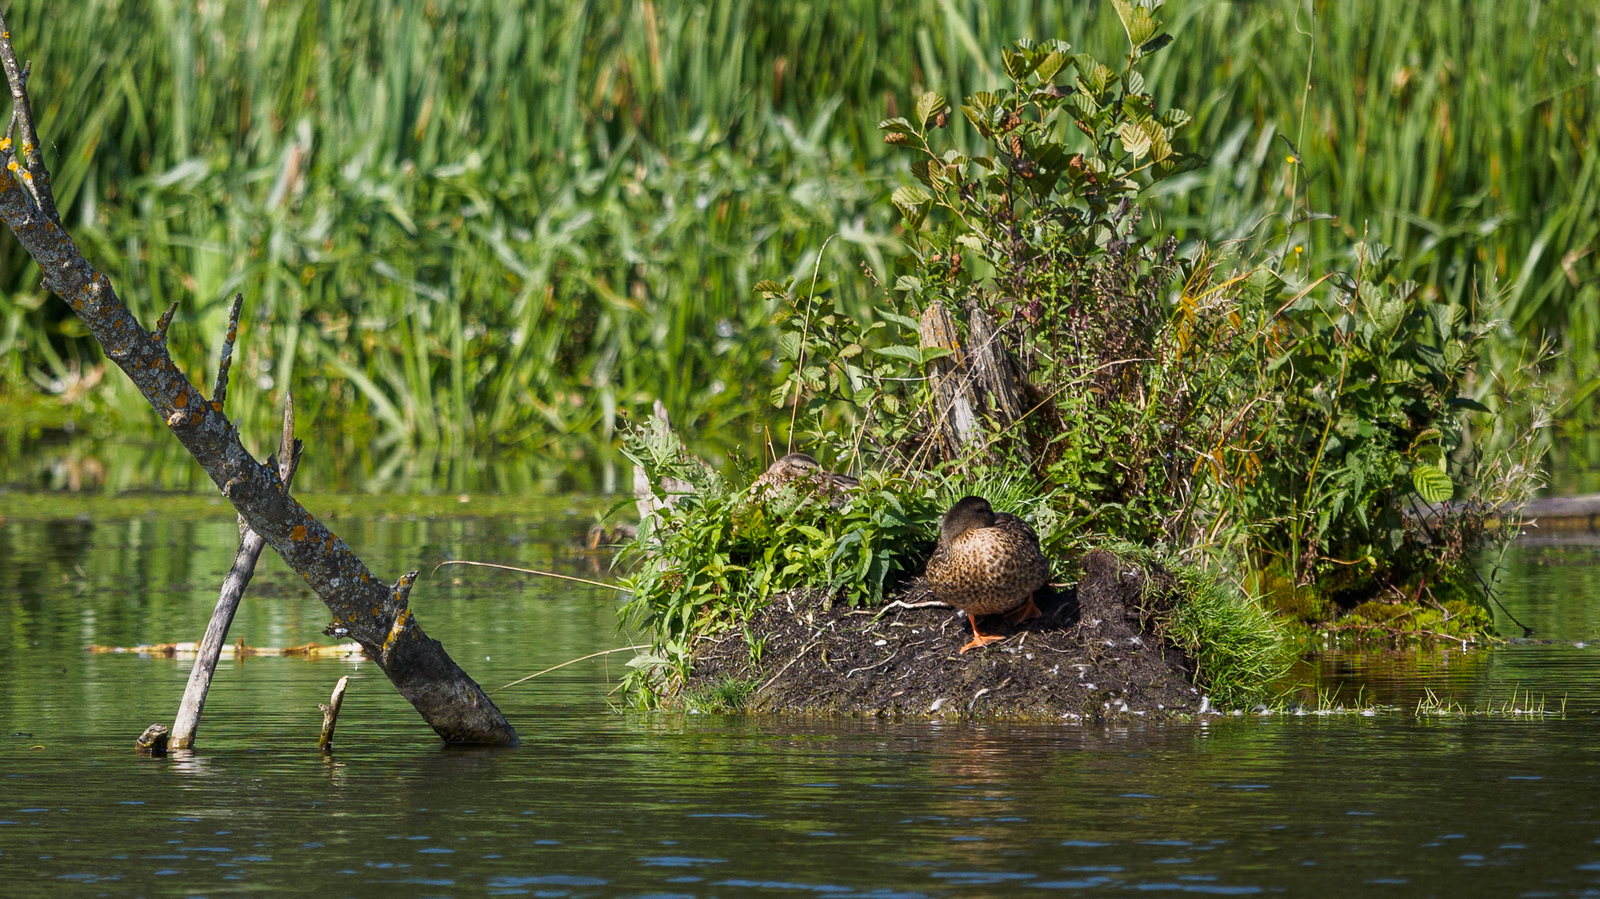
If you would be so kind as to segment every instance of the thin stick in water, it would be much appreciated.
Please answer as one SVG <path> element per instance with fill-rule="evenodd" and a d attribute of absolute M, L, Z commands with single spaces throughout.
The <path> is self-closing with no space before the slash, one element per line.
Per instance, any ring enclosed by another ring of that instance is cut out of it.
<path fill-rule="evenodd" d="M 623 651 L 646 649 L 650 646 L 646 644 L 621 647 L 601 651 L 567 661 L 519 679 L 487 692 L 491 694 L 534 678 L 579 662 Z"/>
<path fill-rule="evenodd" d="M 436 565 L 434 572 L 447 565 L 462 565 L 497 569 L 577 582 L 593 586 L 625 592 L 627 588 L 621 586 L 578 577 L 531 569 L 494 563 L 460 560 L 447 560 Z"/>
<path fill-rule="evenodd" d="M 320 752 L 331 753 L 335 728 L 342 702 L 350 678 L 348 675 L 340 678 L 333 690 L 328 704 L 318 704 L 323 714 L 323 724 L 318 744 Z"/>

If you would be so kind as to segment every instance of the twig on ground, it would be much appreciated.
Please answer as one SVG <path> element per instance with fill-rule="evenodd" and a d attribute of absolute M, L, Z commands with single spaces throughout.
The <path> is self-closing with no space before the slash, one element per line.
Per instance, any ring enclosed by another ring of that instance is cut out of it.
<path fill-rule="evenodd" d="M 793 665 L 821 640 L 822 635 L 819 630 L 812 640 L 804 647 L 769 679 L 753 692 L 758 695 L 769 688 Z"/>
<path fill-rule="evenodd" d="M 891 609 L 901 609 L 912 610 L 926 608 L 956 608 L 942 601 L 932 600 L 912 603 L 897 600 L 884 605 L 876 617 L 880 617 Z"/>
<path fill-rule="evenodd" d="M 847 679 L 857 672 L 873 670 L 881 666 L 894 658 L 899 653 L 899 647 L 886 658 L 872 665 L 855 668 L 848 671 L 845 676 Z"/>

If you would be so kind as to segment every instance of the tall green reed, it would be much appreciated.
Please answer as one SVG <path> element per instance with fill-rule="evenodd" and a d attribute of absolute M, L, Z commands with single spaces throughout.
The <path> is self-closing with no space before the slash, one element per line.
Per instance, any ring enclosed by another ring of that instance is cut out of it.
<path fill-rule="evenodd" d="M 248 435 L 269 435 L 286 384 L 339 464 L 380 475 L 424 464 L 453 472 L 483 450 L 566 452 L 610 443 L 619 416 L 659 397 L 688 431 L 746 437 L 768 422 L 752 375 L 772 363 L 771 307 L 750 291 L 761 278 L 808 277 L 826 240 L 821 286 L 859 309 L 875 300 L 862 263 L 881 276 L 898 248 L 884 195 L 906 177 L 875 124 L 924 87 L 957 97 L 999 83 L 990 49 L 1027 34 L 1104 47 L 1120 38 L 1115 15 L 1077 3 L 976 0 L 769 2 L 442 2 L 438 0 L 207 0 L 19 0 L 10 14 L 18 44 L 31 61 L 59 197 L 79 238 L 146 323 L 179 301 L 174 347 L 197 381 L 210 377 L 231 293 L 245 292 L 250 312 L 231 401 Z M 1221 147 L 1210 166 L 1162 186 L 1164 216 L 1195 239 L 1242 239 L 1312 260 L 1361 233 L 1397 248 L 1401 273 L 1465 300 L 1501 299 L 1517 335 L 1555 334 L 1565 347 L 1573 409 L 1591 381 L 1600 335 L 1595 87 L 1600 10 L 1573 0 L 1518 7 L 1481 1 L 1416 7 L 1365 0 L 1252 4 L 1191 0 L 1167 8 L 1178 43 L 1149 73 L 1153 89 L 1196 113 L 1195 143 Z M 45 297 L 16 245 L 0 243 L 0 382 L 11 395 L 42 389 L 77 399 L 73 414 L 146 421 L 130 388 L 113 376 L 96 391 L 75 390 L 96 356 L 62 305 Z"/>

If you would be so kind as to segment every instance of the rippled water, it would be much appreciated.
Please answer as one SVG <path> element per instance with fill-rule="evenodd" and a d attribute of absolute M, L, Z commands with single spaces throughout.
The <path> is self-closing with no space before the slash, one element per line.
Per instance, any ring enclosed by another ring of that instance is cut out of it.
<path fill-rule="evenodd" d="M 572 666 L 495 695 L 525 739 L 519 750 L 446 750 L 369 664 L 270 658 L 222 664 L 192 757 L 140 759 L 131 740 L 148 723 L 172 720 L 188 662 L 84 653 L 83 646 L 194 639 L 202 630 L 237 537 L 231 520 L 134 519 L 0 524 L 0 883 L 21 894 L 204 896 L 243 893 L 412 896 L 990 896 L 1052 891 L 1321 895 L 1581 895 L 1600 892 L 1600 646 L 1600 560 L 1592 547 L 1528 548 L 1515 555 L 1507 607 L 1546 639 L 1492 650 L 1328 656 L 1317 669 L 1342 692 L 1404 707 L 1429 688 L 1472 709 L 1529 691 L 1566 718 L 1363 716 L 1239 718 L 1108 728 L 648 716 L 610 712 L 604 698 L 627 654 Z M 608 590 L 448 568 L 420 582 L 411 602 L 424 626 L 489 688 L 588 652 L 624 645 Z M 509 562 L 592 576 L 605 569 L 563 547 L 586 519 L 557 510 L 539 520 L 341 521 L 335 527 L 377 568 L 391 573 L 453 557 Z M 233 633 L 253 645 L 288 645 L 319 639 L 326 613 L 273 558 L 248 596 Z M 340 675 L 355 674 L 331 762 L 315 752 L 320 702 Z"/>

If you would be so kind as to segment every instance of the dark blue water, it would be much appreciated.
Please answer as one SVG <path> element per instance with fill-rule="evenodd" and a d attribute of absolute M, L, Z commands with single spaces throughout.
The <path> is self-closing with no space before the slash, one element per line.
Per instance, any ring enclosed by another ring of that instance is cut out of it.
<path fill-rule="evenodd" d="M 518 750 L 446 750 L 369 664 L 278 658 L 223 662 L 193 756 L 141 759 L 131 740 L 148 723 L 172 720 L 188 662 L 86 653 L 83 646 L 197 639 L 237 540 L 231 520 L 176 521 L 155 516 L 131 521 L 8 521 L 0 527 L 0 875 L 7 895 L 646 896 L 986 896 L 1073 893 L 1566 896 L 1600 894 L 1600 622 L 1600 565 L 1593 548 L 1530 548 L 1516 554 L 1506 606 L 1547 640 L 1494 649 L 1332 655 L 1316 662 L 1327 683 L 1382 707 L 1365 715 L 1234 717 L 1117 727 L 820 721 L 617 713 L 606 704 L 627 653 L 578 664 L 494 695 L 525 739 Z M 448 569 L 419 583 L 411 608 L 469 671 L 491 688 L 562 661 L 630 642 L 615 626 L 615 594 L 595 588 Z M 576 519 L 340 522 L 339 531 L 377 568 L 429 567 L 443 557 L 490 559 L 603 578 L 605 567 L 566 548 Z M 326 612 L 272 559 L 242 609 L 233 634 L 254 646 L 320 641 Z M 315 751 L 320 702 L 340 675 L 354 675 L 331 761 Z M 1430 689 L 1470 714 L 1416 715 L 1415 700 Z M 1505 707 L 1545 709 L 1545 716 L 1504 714 Z"/>

